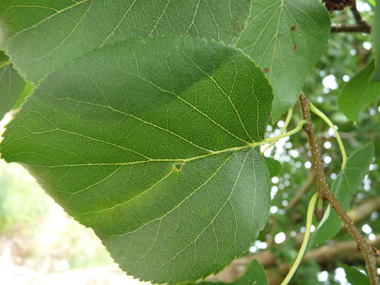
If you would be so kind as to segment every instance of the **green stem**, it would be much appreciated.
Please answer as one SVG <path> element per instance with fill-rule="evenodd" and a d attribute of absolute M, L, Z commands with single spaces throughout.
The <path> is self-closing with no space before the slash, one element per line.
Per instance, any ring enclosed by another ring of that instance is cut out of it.
<path fill-rule="evenodd" d="M 309 105 L 309 109 L 325 121 L 330 127 L 334 132 L 338 142 L 342 155 L 342 161 L 343 159 L 342 165 L 342 169 L 343 169 L 345 165 L 347 160 L 347 156 L 345 151 L 344 146 L 338 133 L 335 127 L 325 114 L 323 113 L 318 109 L 311 103 Z"/>
<path fill-rule="evenodd" d="M 278 141 L 278 140 L 282 138 L 287 137 L 296 133 L 302 129 L 303 125 L 307 123 L 307 120 L 302 120 L 297 124 L 296 128 L 290 131 L 283 134 L 278 134 L 280 135 L 270 138 L 268 138 L 259 143 L 262 144 L 264 144 L 269 142 L 270 143 L 274 143 Z"/>
<path fill-rule="evenodd" d="M 287 285 L 291 279 L 298 267 L 302 259 L 306 249 L 309 240 L 311 228 L 314 209 L 316 201 L 319 196 L 316 192 L 311 199 L 308 208 L 307 215 L 306 230 L 302 245 L 294 262 L 288 274 L 284 280 L 281 284 L 282 285 Z"/>
<path fill-rule="evenodd" d="M 283 134 L 288 126 L 293 113 L 293 105 L 289 110 L 287 116 L 287 117 L 285 121 L 285 123 L 280 132 L 280 135 Z M 262 153 L 263 154 L 271 147 L 275 144 L 275 140 L 274 142 L 271 142 Z"/>

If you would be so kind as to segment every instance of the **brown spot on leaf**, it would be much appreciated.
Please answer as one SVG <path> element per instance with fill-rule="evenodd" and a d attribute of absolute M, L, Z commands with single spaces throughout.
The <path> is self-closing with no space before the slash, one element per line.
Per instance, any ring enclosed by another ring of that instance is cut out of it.
<path fill-rule="evenodd" d="M 270 69 L 268 68 L 264 68 L 263 70 L 266 75 L 268 73 Z"/>
<path fill-rule="evenodd" d="M 296 25 L 292 25 L 290 29 L 292 30 L 290 31 L 296 31 Z"/>
<path fill-rule="evenodd" d="M 183 165 L 183 163 L 179 164 L 175 164 L 174 167 L 173 172 L 176 171 L 181 171 L 181 169 Z"/>
<path fill-rule="evenodd" d="M 296 52 L 298 48 L 297 44 L 296 46 L 295 44 L 292 48 L 293 52 Z"/>

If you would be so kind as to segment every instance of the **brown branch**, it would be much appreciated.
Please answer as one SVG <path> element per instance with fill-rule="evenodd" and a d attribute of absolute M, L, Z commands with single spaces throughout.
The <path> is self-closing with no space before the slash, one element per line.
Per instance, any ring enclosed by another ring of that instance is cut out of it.
<path fill-rule="evenodd" d="M 356 242 L 362 253 L 367 266 L 369 277 L 372 285 L 378 285 L 378 277 L 376 265 L 376 259 L 374 255 L 374 251 L 371 246 L 367 243 L 353 223 L 335 196 L 331 191 L 326 181 L 323 167 L 312 125 L 309 107 L 310 101 L 306 98 L 302 92 L 299 99 L 301 105 L 302 115 L 303 119 L 309 121 L 303 126 L 303 130 L 307 133 L 308 140 L 312 155 L 313 164 L 316 175 L 319 195 L 328 201 L 346 227 L 348 232 Z"/>
<path fill-rule="evenodd" d="M 332 23 L 331 26 L 331 33 L 344 32 L 358 32 L 370 34 L 372 26 L 366 22 L 360 22 L 362 23 L 350 24 L 344 24 Z"/>
<path fill-rule="evenodd" d="M 278 259 L 272 251 L 267 249 L 256 253 L 250 253 L 232 262 L 231 265 L 216 275 L 209 276 L 206 280 L 231 282 L 243 274 L 250 261 L 254 258 L 258 260 L 265 268 L 269 268 L 273 266 L 277 268 L 282 268 L 285 276 L 291 265 L 287 263 L 282 263 L 278 264 Z M 335 242 L 310 251 L 305 254 L 303 261 L 316 260 L 319 264 L 323 264 L 330 262 L 338 257 L 342 260 L 359 260 L 363 257 L 357 249 L 356 241 L 345 241 L 343 242 Z M 368 244 L 375 247 L 380 247 L 380 235 L 377 235 L 374 240 L 367 240 Z"/>
<path fill-rule="evenodd" d="M 356 3 L 355 3 L 351 6 L 351 10 L 355 19 L 356 23 L 362 23 L 364 22 L 358 10 L 357 9 Z"/>

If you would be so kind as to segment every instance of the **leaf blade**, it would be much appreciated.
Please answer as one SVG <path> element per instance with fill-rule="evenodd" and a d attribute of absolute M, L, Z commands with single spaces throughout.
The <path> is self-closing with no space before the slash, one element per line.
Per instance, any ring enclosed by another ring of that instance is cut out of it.
<path fill-rule="evenodd" d="M 351 283 L 353 285 L 369 285 L 371 284 L 369 279 L 368 276 L 367 276 L 355 268 L 352 267 L 344 264 L 341 266 L 344 268 L 346 275 L 347 281 Z"/>
<path fill-rule="evenodd" d="M 270 177 L 272 177 L 276 176 L 281 172 L 282 168 L 282 164 L 278 161 L 270 157 L 264 157 L 264 160 L 268 168 L 270 175 Z"/>
<path fill-rule="evenodd" d="M 289 0 L 282 1 L 272 0 L 264 0 L 257 2 L 252 2 L 251 14 L 248 20 L 247 26 L 240 37 L 236 45 L 251 57 L 258 65 L 262 67 L 273 88 L 275 96 L 272 114 L 274 122 L 287 110 L 296 103 L 307 74 L 311 68 L 315 64 L 326 48 L 330 31 L 330 21 L 328 11 L 317 1 Z"/>
<path fill-rule="evenodd" d="M 269 210 L 269 174 L 256 143 L 260 142 L 264 136 L 273 97 L 270 86 L 261 71 L 248 57 L 231 47 L 188 37 L 165 37 L 146 39 L 132 39 L 95 50 L 48 76 L 27 100 L 12 122 L 8 126 L 1 144 L 2 157 L 6 160 L 22 163 L 37 179 L 40 185 L 70 214 L 83 224 L 93 228 L 113 257 L 127 273 L 144 280 L 174 283 L 195 280 L 219 271 L 236 257 L 244 253 L 266 222 Z M 242 99 L 241 93 L 249 94 Z"/>
<path fill-rule="evenodd" d="M 343 114 L 352 121 L 356 121 L 358 115 L 361 109 L 367 106 L 375 100 L 380 96 L 380 84 L 378 83 L 372 82 L 369 80 L 375 68 L 375 63 L 373 61 L 355 75 L 350 81 L 346 83 L 339 95 L 337 99 L 337 103 L 338 107 Z"/>
<path fill-rule="evenodd" d="M 30 81 L 36 84 L 49 73 L 75 58 L 81 56 L 92 49 L 128 38 L 143 36 L 148 37 L 172 34 L 183 35 L 189 35 L 222 41 L 228 44 L 234 43 L 244 26 L 246 18 L 249 13 L 249 0 L 227 1 L 171 1 L 161 0 L 154 3 L 134 0 L 108 1 L 106 6 L 102 1 L 93 1 L 83 0 L 74 3 L 68 0 L 46 2 L 37 0 L 27 0 L 15 2 L 11 0 L 4 0 L 0 7 L 0 22 L 3 26 L 4 33 L 2 46 L 9 54 L 18 70 Z"/>

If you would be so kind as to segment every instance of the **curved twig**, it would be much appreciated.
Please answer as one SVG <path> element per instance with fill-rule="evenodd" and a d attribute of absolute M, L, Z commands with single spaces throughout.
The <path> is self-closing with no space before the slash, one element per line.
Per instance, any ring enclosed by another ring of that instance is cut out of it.
<path fill-rule="evenodd" d="M 346 227 L 349 234 L 353 237 L 362 253 L 366 263 L 368 271 L 368 275 L 372 285 L 378 285 L 378 275 L 376 265 L 376 260 L 373 248 L 367 243 L 353 223 L 335 196 L 331 191 L 326 181 L 323 167 L 312 125 L 311 120 L 309 106 L 310 101 L 306 98 L 302 92 L 299 99 L 301 105 L 302 115 L 303 119 L 309 122 L 302 127 L 307 134 L 307 135 L 312 155 L 314 169 L 316 173 L 316 177 L 319 195 L 328 201 L 335 211 Z"/>

